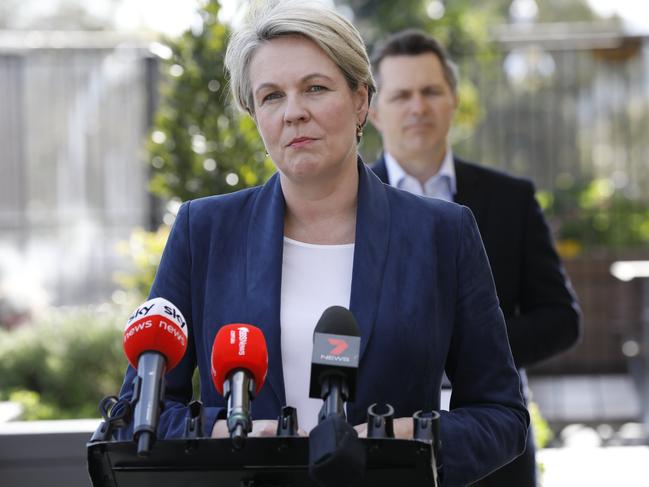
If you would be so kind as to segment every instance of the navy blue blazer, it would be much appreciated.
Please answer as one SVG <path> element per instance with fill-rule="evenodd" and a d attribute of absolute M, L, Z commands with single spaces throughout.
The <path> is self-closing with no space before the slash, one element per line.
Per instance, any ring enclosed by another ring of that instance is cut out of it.
<path fill-rule="evenodd" d="M 580 312 L 575 294 L 564 271 L 559 257 L 554 247 L 550 230 L 535 197 L 535 187 L 530 181 L 462 160 L 456 157 L 454 161 L 457 183 L 457 193 L 453 199 L 457 203 L 469 207 L 475 216 L 490 263 L 501 308 L 505 316 L 511 348 L 517 367 L 528 367 L 544 361 L 574 346 L 581 336 Z M 389 183 L 384 155 L 370 166 L 383 182 Z"/>
<path fill-rule="evenodd" d="M 505 317 L 511 349 L 522 380 L 526 380 L 524 367 L 539 363 L 575 345 L 581 333 L 579 306 L 553 245 L 551 233 L 535 197 L 535 187 L 530 181 L 464 161 L 456 157 L 454 161 L 458 189 L 453 201 L 471 208 L 475 216 L 491 267 L 501 308 Z M 534 437 L 530 433 L 525 453 L 484 480 L 481 485 L 496 485 L 537 486 Z M 389 183 L 385 159 L 383 154 L 370 166 L 383 182 Z"/>
<path fill-rule="evenodd" d="M 418 409 L 438 410 L 441 376 L 445 370 L 454 387 L 452 412 L 442 411 L 440 428 L 445 485 L 464 485 L 482 477 L 523 452 L 529 422 L 488 263 L 473 215 L 468 208 L 438 200 L 421 198 L 386 186 L 367 168 L 359 162 L 359 189 L 350 308 L 361 328 L 361 353 L 355 402 L 346 406 L 350 424 L 365 423 L 367 406 L 379 400 L 393 405 L 397 417 L 409 416 Z M 221 326 L 239 321 L 261 327 L 269 349 L 269 370 L 266 383 L 252 405 L 253 419 L 275 419 L 285 402 L 280 337 L 280 294 L 285 204 L 277 173 L 263 186 L 187 202 L 180 209 L 162 257 L 150 297 L 161 296 L 175 304 L 185 316 L 190 334 L 188 352 L 179 365 L 167 375 L 166 400 L 159 424 L 159 437 L 181 437 L 188 403 L 192 397 L 192 373 L 198 364 L 201 384 L 200 397 L 206 407 L 205 429 L 208 435 L 218 415 L 223 415 L 224 402 L 211 383 L 210 358 L 213 339 Z M 131 396 L 134 370 L 129 367 L 120 396 L 127 398 Z M 303 353 L 311 354 L 310 345 Z"/>

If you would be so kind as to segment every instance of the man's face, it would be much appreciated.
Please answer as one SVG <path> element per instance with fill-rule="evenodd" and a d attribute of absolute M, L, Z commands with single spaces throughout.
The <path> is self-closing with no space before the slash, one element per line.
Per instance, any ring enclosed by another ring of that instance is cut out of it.
<path fill-rule="evenodd" d="M 375 103 L 370 113 L 370 119 L 382 135 L 384 147 L 408 172 L 408 164 L 415 164 L 419 161 L 429 161 L 435 172 L 439 167 L 446 151 L 447 137 L 457 104 L 457 100 L 444 76 L 441 63 L 434 53 L 424 53 L 417 55 L 406 55 L 388 56 L 381 62 L 378 74 L 379 89 Z"/>

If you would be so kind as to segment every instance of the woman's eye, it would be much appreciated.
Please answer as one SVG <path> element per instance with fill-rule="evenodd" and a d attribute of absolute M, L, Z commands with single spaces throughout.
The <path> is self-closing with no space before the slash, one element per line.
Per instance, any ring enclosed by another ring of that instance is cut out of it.
<path fill-rule="evenodd" d="M 319 85 L 312 85 L 314 86 L 310 86 L 308 89 L 309 92 L 318 92 L 327 90 L 327 88 L 323 86 Z"/>
<path fill-rule="evenodd" d="M 278 92 L 273 92 L 266 95 L 262 98 L 262 103 L 267 101 L 271 101 L 276 99 L 280 97 L 282 95 Z"/>

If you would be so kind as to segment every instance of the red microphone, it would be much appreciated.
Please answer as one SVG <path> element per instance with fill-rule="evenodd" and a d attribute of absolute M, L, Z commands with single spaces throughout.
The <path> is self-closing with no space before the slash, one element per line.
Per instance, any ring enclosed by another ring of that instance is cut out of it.
<path fill-rule="evenodd" d="M 230 324 L 222 327 L 218 332 L 212 348 L 211 363 L 211 371 L 212 379 L 217 390 L 228 402 L 227 426 L 236 448 L 240 448 L 243 444 L 247 435 L 252 429 L 252 421 L 250 415 L 250 402 L 262 388 L 266 377 L 268 366 L 268 356 L 266 344 L 263 334 L 259 328 L 248 324 Z"/>
<path fill-rule="evenodd" d="M 131 400 L 135 403 L 134 418 L 134 438 L 138 443 L 138 455 L 143 456 L 147 455 L 155 438 L 161 404 L 164 396 L 164 376 L 178 364 L 186 352 L 188 335 L 186 322 L 178 309 L 168 301 L 159 297 L 148 301 L 137 308 L 128 320 L 125 328 L 123 345 L 126 357 L 133 368 L 137 369 L 137 375 L 134 380 L 133 396 Z"/>

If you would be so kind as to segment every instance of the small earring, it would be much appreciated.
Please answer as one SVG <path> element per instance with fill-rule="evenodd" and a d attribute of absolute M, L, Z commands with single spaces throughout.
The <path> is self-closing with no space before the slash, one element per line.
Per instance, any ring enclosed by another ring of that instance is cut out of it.
<path fill-rule="evenodd" d="M 358 124 L 356 128 L 356 136 L 359 138 L 363 136 L 363 126 L 362 124 Z"/>

